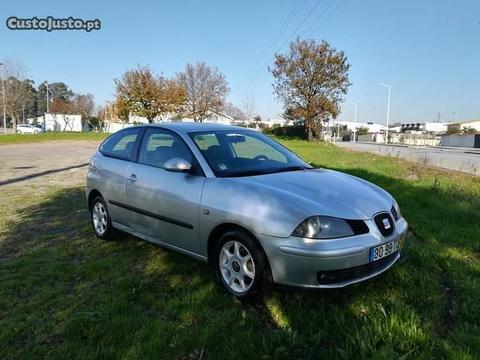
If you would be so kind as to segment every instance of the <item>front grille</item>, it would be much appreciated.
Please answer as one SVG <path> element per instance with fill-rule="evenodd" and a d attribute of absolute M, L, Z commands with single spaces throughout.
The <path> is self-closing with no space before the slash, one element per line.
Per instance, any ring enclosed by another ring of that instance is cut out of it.
<path fill-rule="evenodd" d="M 379 214 L 374 217 L 374 221 L 382 235 L 385 237 L 392 235 L 394 231 L 395 223 L 392 217 L 389 213 L 385 212 Z"/>
<path fill-rule="evenodd" d="M 397 210 L 396 212 L 395 206 L 392 206 L 391 211 L 392 215 L 396 222 L 397 221 L 399 220 L 399 216 Z"/>
<path fill-rule="evenodd" d="M 374 262 L 350 268 L 338 270 L 322 271 L 317 272 L 317 280 L 320 285 L 326 285 L 345 282 L 345 281 L 363 278 L 368 276 L 381 270 L 389 266 L 395 259 L 399 251 L 391 254 L 384 258 Z"/>
<path fill-rule="evenodd" d="M 368 233 L 369 231 L 369 229 L 365 222 L 362 220 L 346 220 L 347 224 L 348 223 L 355 235 L 359 235 Z"/>

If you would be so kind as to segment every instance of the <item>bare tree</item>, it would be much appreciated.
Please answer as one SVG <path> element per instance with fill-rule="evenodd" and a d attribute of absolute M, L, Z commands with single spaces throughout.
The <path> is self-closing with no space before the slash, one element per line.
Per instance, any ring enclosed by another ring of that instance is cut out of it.
<path fill-rule="evenodd" d="M 250 94 L 246 94 L 243 99 L 242 108 L 243 112 L 248 120 L 252 120 L 254 116 L 255 112 L 256 103 L 255 98 Z"/>
<path fill-rule="evenodd" d="M 194 64 L 187 64 L 185 70 L 181 73 L 177 74 L 177 79 L 183 86 L 185 90 L 186 100 L 183 108 L 182 115 L 188 117 L 192 118 L 197 122 L 201 122 L 214 113 L 219 113 L 224 109 L 226 97 L 229 92 L 229 87 L 224 75 L 215 67 L 211 67 L 202 62 Z"/>
<path fill-rule="evenodd" d="M 26 70 L 26 66 L 19 62 L 8 59 L 1 60 L 3 64 L 3 74 L 4 86 L 0 87 L 0 95 L 4 88 L 4 96 L 0 96 L 0 101 L 4 98 L 5 102 L 1 107 L 5 106 L 5 112 L 11 120 L 14 132 L 16 133 L 17 121 L 21 115 L 25 100 L 29 94 L 29 81 L 25 79 Z"/>
<path fill-rule="evenodd" d="M 92 94 L 75 94 L 73 100 L 73 104 L 72 108 L 73 112 L 82 116 L 82 122 L 88 122 L 89 120 L 94 114 L 95 107 L 94 98 Z"/>

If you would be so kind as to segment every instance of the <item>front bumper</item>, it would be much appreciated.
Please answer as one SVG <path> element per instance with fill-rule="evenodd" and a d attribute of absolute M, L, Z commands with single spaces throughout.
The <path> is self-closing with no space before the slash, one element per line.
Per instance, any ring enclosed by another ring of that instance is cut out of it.
<path fill-rule="evenodd" d="M 383 272 L 392 266 L 400 257 L 405 244 L 408 224 L 402 217 L 395 224 L 395 230 L 393 234 L 384 238 L 372 220 L 365 221 L 369 228 L 369 233 L 345 238 L 325 240 L 318 240 L 294 237 L 282 238 L 256 234 L 268 258 L 274 282 L 279 284 L 312 288 L 338 288 L 369 279 Z M 400 238 L 400 250 L 376 262 L 369 263 L 369 252 L 370 248 L 395 240 Z M 326 282 L 321 282 L 324 276 L 330 279 Z"/>

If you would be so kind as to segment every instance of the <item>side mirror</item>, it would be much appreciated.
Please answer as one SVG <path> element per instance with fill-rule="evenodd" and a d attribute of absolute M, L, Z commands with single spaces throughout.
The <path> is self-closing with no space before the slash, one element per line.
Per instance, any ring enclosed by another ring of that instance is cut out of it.
<path fill-rule="evenodd" d="M 192 166 L 189 162 L 184 159 L 180 158 L 171 158 L 164 163 L 163 168 L 168 171 L 175 172 L 188 172 L 192 170 Z"/>

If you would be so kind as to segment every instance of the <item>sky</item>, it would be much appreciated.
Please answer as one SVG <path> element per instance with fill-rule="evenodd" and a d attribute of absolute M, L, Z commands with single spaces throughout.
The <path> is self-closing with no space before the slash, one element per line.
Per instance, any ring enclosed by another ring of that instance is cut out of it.
<path fill-rule="evenodd" d="M 385 123 L 387 108 L 387 89 L 378 85 L 380 81 L 391 85 L 391 122 L 463 120 L 480 117 L 480 0 L 389 0 L 232 0 L 96 1 L 85 0 L 81 1 L 16 0 L 3 3 L 0 12 L 0 58 L 6 58 L 23 63 L 28 69 L 28 76 L 38 84 L 43 81 L 64 81 L 76 92 L 92 93 L 98 105 L 113 99 L 115 78 L 138 65 L 147 65 L 166 76 L 173 76 L 188 64 L 203 61 L 220 69 L 226 77 L 231 89 L 228 100 L 241 109 L 248 99 L 254 99 L 256 112 L 265 118 L 278 117 L 282 114 L 282 105 L 272 92 L 272 78 L 267 69 L 276 53 L 288 51 L 288 42 L 296 37 L 327 41 L 338 50 L 344 51 L 351 66 L 349 75 L 351 83 L 339 119 L 353 121 L 353 102 L 358 104 L 358 120 Z M 86 19 L 100 19 L 102 28 L 97 31 L 11 31 L 4 24 L 8 17 L 71 17 Z"/>

